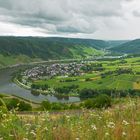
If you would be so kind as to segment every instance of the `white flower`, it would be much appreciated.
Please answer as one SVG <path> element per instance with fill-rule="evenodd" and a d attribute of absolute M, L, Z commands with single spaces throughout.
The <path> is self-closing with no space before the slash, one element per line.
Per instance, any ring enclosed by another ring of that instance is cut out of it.
<path fill-rule="evenodd" d="M 13 137 L 15 135 L 9 134 L 10 137 Z"/>
<path fill-rule="evenodd" d="M 96 125 L 91 125 L 91 127 L 93 130 L 97 130 L 97 129 Z"/>
<path fill-rule="evenodd" d="M 46 127 L 45 126 L 44 130 L 48 131 L 48 128 Z"/>
<path fill-rule="evenodd" d="M 122 135 L 125 136 L 126 136 L 126 132 L 122 132 Z"/>
<path fill-rule="evenodd" d="M 28 138 L 23 138 L 23 140 L 28 140 Z"/>
<path fill-rule="evenodd" d="M 26 127 L 30 127 L 32 125 L 28 123 L 29 124 L 25 124 Z"/>
<path fill-rule="evenodd" d="M 36 134 L 33 130 L 29 133 L 31 134 L 35 136 L 36 136 Z"/>
<path fill-rule="evenodd" d="M 5 118 L 6 116 L 6 114 L 2 114 L 2 117 Z"/>
<path fill-rule="evenodd" d="M 105 136 L 109 136 L 109 133 L 107 132 L 106 131 Z"/>
<path fill-rule="evenodd" d="M 109 122 L 107 125 L 107 127 L 112 128 L 116 127 L 115 126 L 115 123 L 113 122 Z"/>
<path fill-rule="evenodd" d="M 123 120 L 122 124 L 125 125 L 129 125 L 129 123 L 127 121 Z"/>

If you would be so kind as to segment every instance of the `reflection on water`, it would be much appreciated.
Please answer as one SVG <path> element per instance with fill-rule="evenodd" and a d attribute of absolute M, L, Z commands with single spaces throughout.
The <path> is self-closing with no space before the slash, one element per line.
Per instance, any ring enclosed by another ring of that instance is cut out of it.
<path fill-rule="evenodd" d="M 59 101 L 66 100 L 64 101 L 69 101 L 70 99 L 70 97 L 69 96 L 59 95 L 49 95 L 49 98 L 50 97 L 54 97 Z M 40 96 L 41 95 L 40 92 L 33 90 L 32 89 L 31 94 L 35 96 Z M 43 95 L 47 97 L 48 95 Z"/>
<path fill-rule="evenodd" d="M 35 96 L 39 96 L 40 94 L 40 93 L 34 90 L 31 90 L 31 94 Z"/>
<path fill-rule="evenodd" d="M 59 100 L 64 100 L 69 101 L 69 98 L 71 97 L 66 96 L 62 96 L 56 95 L 58 96 L 54 96 Z"/>
<path fill-rule="evenodd" d="M 64 97 L 49 95 L 46 96 L 41 94 L 36 94 L 32 92 L 32 94 L 30 90 L 28 90 L 24 89 L 18 86 L 14 83 L 11 81 L 12 77 L 12 74 L 18 70 L 21 69 L 21 65 L 20 67 L 13 68 L 9 68 L 1 70 L 0 71 L 0 93 L 12 95 L 18 96 L 25 99 L 40 103 L 41 102 L 44 100 L 49 100 L 51 102 L 61 102 L 65 103 L 72 102 L 76 102 L 80 101 L 80 98 L 78 97 L 66 97 L 66 96 Z"/>

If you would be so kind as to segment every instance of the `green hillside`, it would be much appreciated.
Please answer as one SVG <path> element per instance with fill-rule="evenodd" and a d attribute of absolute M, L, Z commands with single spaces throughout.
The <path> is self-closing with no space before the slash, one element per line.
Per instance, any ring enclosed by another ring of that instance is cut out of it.
<path fill-rule="evenodd" d="M 103 50 L 109 48 L 122 44 L 123 43 L 127 41 L 107 41 L 91 39 L 68 38 L 52 37 L 7 37 L 1 36 L 0 39 L 0 67 L 14 64 L 25 63 L 38 60 L 43 60 L 58 59 L 85 58 L 89 57 L 102 55 L 105 54 Z M 116 46 L 115 49 L 117 48 Z"/>
<path fill-rule="evenodd" d="M 129 40 L 109 40 L 111 41 L 107 41 L 107 42 L 109 46 L 109 48 L 111 48 L 122 45 L 123 44 L 129 42 Z"/>
<path fill-rule="evenodd" d="M 2 68 L 8 66 L 17 64 L 26 63 L 38 61 L 42 60 L 41 59 L 33 58 L 33 59 L 27 56 L 23 55 L 14 56 L 14 55 L 9 56 L 5 56 L 0 54 L 0 68 Z"/>
<path fill-rule="evenodd" d="M 110 49 L 111 51 L 123 53 L 136 54 L 140 54 L 140 39 L 135 40 L 131 41 L 130 41 L 121 45 L 115 47 Z"/>
<path fill-rule="evenodd" d="M 0 37 L 0 54 L 4 56 L 15 56 L 22 55 L 33 58 L 40 58 L 44 60 L 53 59 L 73 58 L 85 57 L 95 55 L 99 55 L 103 53 L 100 49 L 107 47 L 107 46 L 106 42 L 99 40 L 80 39 L 60 38 L 46 38 L 28 37 Z"/>
<path fill-rule="evenodd" d="M 51 37 L 47 38 L 31 37 L 0 37 L 0 68 L 9 65 L 17 64 L 22 63 L 27 63 L 33 61 L 43 60 L 56 59 L 62 59 L 67 58 L 65 59 L 74 58 L 83 58 L 91 56 L 100 55 L 104 54 L 104 50 L 103 52 L 102 49 L 107 47 L 107 43 L 106 42 L 101 40 L 81 39 L 68 38 L 64 38 L 54 37 L 56 38 Z"/>

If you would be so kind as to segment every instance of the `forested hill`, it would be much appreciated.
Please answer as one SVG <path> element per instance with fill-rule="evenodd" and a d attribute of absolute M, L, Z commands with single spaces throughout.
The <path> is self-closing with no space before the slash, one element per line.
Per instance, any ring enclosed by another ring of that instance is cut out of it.
<path fill-rule="evenodd" d="M 68 58 L 85 57 L 89 55 L 94 55 L 102 53 L 101 49 L 108 47 L 107 43 L 106 42 L 101 40 L 83 39 L 62 38 L 55 38 L 51 37 L 49 38 L 29 37 L 0 37 L 0 54 L 5 56 L 18 55 L 24 55 L 33 58 L 40 58 L 45 60 L 50 59 Z"/>
<path fill-rule="evenodd" d="M 134 54 L 140 54 L 140 39 L 135 39 L 137 40 L 130 41 L 126 43 L 120 45 L 110 49 L 111 51 L 123 53 Z"/>

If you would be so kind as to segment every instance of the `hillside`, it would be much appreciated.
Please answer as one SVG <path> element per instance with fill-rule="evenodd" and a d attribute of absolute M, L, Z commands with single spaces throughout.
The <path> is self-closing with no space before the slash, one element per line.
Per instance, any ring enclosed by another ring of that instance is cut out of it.
<path fill-rule="evenodd" d="M 137 40 L 130 41 L 121 45 L 115 47 L 110 49 L 111 51 L 123 53 L 136 54 L 140 54 L 140 39 L 135 39 Z"/>
<path fill-rule="evenodd" d="M 17 64 L 22 63 L 27 63 L 33 61 L 43 60 L 56 59 L 60 59 L 79 58 L 83 58 L 91 56 L 100 55 L 104 54 L 104 51 L 101 49 L 108 47 L 107 42 L 101 40 L 83 39 L 66 38 L 52 37 L 45 38 L 41 37 L 7 37 L 1 36 L 0 39 L 0 68 L 4 66 Z"/>
<path fill-rule="evenodd" d="M 43 60 L 58 59 L 80 58 L 86 58 L 86 57 L 102 55 L 104 54 L 104 49 L 112 48 L 113 51 L 118 48 L 117 46 L 126 42 L 127 41 L 107 41 L 91 39 L 70 38 L 50 37 L 11 37 L 1 36 L 0 39 L 0 67 L 16 64 L 23 63 L 27 63 L 33 61 Z"/>
<path fill-rule="evenodd" d="M 123 44 L 129 42 L 129 40 L 109 40 L 111 41 L 107 41 L 107 42 L 109 46 L 109 48 L 111 48 L 122 45 Z"/>
<path fill-rule="evenodd" d="M 25 37 L 0 37 L 0 52 L 1 54 L 6 56 L 9 55 L 25 55 L 29 57 L 36 58 L 40 58 L 45 60 L 50 59 L 70 58 L 81 57 L 85 57 L 93 54 L 94 55 L 100 53 L 99 49 L 107 47 L 107 46 L 106 42 L 98 40 L 77 39 L 61 38 L 45 38 Z"/>

